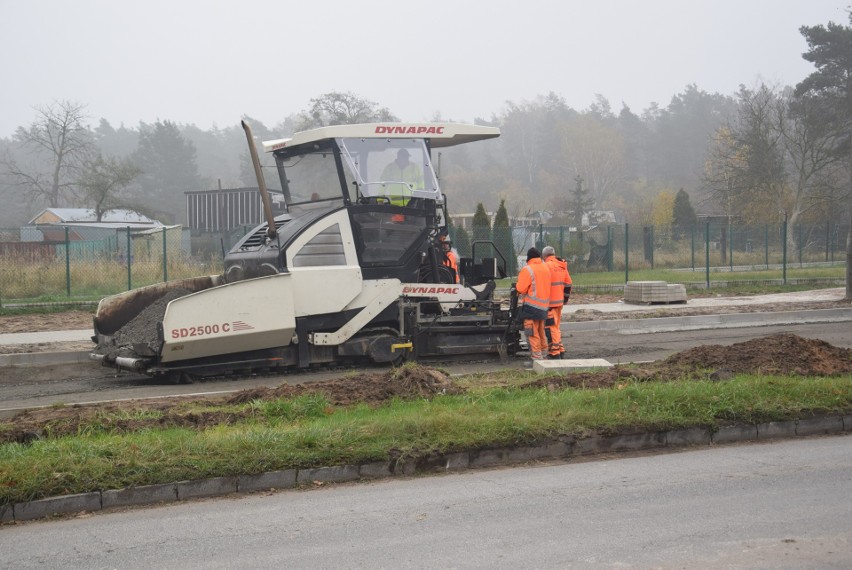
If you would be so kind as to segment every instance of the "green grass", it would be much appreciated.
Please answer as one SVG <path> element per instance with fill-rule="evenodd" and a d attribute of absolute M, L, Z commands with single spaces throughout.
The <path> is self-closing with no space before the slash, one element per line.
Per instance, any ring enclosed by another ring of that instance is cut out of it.
<path fill-rule="evenodd" d="M 615 388 L 592 390 L 569 389 L 554 391 L 513 386 L 476 388 L 477 378 L 467 379 L 468 393 L 407 401 L 396 400 L 377 408 L 362 405 L 334 408 L 322 396 L 310 395 L 289 400 L 255 401 L 234 406 L 193 404 L 186 409 L 195 413 L 231 411 L 238 420 L 204 429 L 156 428 L 156 420 L 137 430 L 128 430 L 126 420 L 157 419 L 156 412 L 103 413 L 80 427 L 74 436 L 51 437 L 47 428 L 42 438 L 29 444 L 12 443 L 0 445 L 0 504 L 50 496 L 210 477 L 251 474 L 272 470 L 385 461 L 393 454 L 405 461 L 430 452 L 447 452 L 536 442 L 565 434 L 581 436 L 596 432 L 612 433 L 627 430 L 663 430 L 696 426 L 716 427 L 733 422 L 758 423 L 807 417 L 815 413 L 842 413 L 852 411 L 852 376 L 832 378 L 740 376 L 725 382 L 675 380 L 668 382 L 626 382 Z M 521 377 L 514 375 L 506 382 L 511 385 Z"/>

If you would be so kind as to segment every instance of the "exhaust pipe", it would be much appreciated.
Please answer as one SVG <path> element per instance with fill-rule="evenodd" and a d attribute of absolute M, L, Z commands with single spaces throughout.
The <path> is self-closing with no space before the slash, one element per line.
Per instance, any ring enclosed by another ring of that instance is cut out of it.
<path fill-rule="evenodd" d="M 271 202 L 262 172 L 259 158 L 250 126 L 245 121 L 241 121 L 241 123 L 246 135 L 250 153 L 261 196 L 268 227 L 267 230 L 267 235 L 271 240 L 277 236 Z"/>

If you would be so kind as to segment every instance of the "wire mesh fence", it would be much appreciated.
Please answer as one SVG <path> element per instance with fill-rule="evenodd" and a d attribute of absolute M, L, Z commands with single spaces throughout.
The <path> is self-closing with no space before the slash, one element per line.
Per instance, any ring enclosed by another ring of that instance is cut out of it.
<path fill-rule="evenodd" d="M 529 247 L 553 246 L 558 256 L 569 261 L 572 275 L 590 272 L 616 272 L 624 274 L 624 283 L 628 280 L 631 271 L 654 269 L 687 270 L 706 273 L 749 271 L 782 271 L 782 278 L 786 268 L 845 265 L 848 224 L 795 225 L 789 227 L 785 224 L 754 226 L 712 221 L 685 228 L 650 226 L 636 226 L 629 224 L 605 225 L 584 229 L 574 227 L 541 225 L 520 227 L 499 227 L 491 229 L 489 234 L 504 256 L 516 259 L 516 267 L 524 265 Z M 453 239 L 462 255 L 471 255 L 463 236 Z M 456 236 L 462 233 L 455 229 Z"/>
<path fill-rule="evenodd" d="M 154 283 L 221 271 L 221 257 L 200 258 L 188 255 L 181 226 L 139 230 L 130 227 L 113 229 L 110 235 L 97 239 L 81 239 L 80 233 L 71 228 L 39 232 L 45 238 L 41 241 L 26 241 L 11 239 L 18 230 L 0 230 L 0 299 L 4 304 L 35 299 L 49 301 L 72 297 L 94 299 Z"/>
<path fill-rule="evenodd" d="M 786 280 L 787 268 L 845 265 L 847 224 L 748 226 L 714 221 L 679 229 L 658 226 L 604 225 L 581 230 L 574 227 L 545 225 L 472 229 L 470 233 L 451 228 L 451 240 L 461 256 L 477 258 L 495 257 L 506 264 L 508 276 L 514 276 L 525 261 L 528 248 L 553 246 L 558 256 L 568 260 L 573 278 L 592 272 L 614 274 L 609 282 L 628 281 L 632 272 L 650 269 L 667 269 L 693 272 L 692 281 L 723 281 L 718 272 L 767 271 Z M 0 302 L 62 301 L 70 298 L 95 300 L 104 296 L 163 281 L 221 273 L 224 253 L 252 228 L 247 225 L 205 240 L 203 248 L 189 238 L 189 232 L 178 226 L 139 230 L 130 227 L 110 229 L 109 235 L 93 237 L 70 227 L 42 227 L 0 229 Z"/>

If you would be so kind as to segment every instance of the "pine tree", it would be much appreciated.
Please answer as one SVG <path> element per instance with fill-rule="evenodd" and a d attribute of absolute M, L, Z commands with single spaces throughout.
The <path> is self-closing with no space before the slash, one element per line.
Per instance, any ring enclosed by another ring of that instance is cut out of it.
<path fill-rule="evenodd" d="M 478 203 L 477 208 L 472 221 L 473 233 L 473 240 L 491 240 L 491 226 L 490 219 L 484 208 L 483 203 Z"/>
<path fill-rule="evenodd" d="M 458 252 L 460 257 L 471 257 L 471 241 L 469 233 L 462 227 L 453 228 L 453 236 L 452 238 L 453 246 Z"/>
<path fill-rule="evenodd" d="M 688 233 L 695 226 L 697 219 L 695 212 L 690 202 L 689 195 L 681 188 L 675 196 L 673 208 L 672 235 L 673 239 L 678 240 Z"/>
<path fill-rule="evenodd" d="M 509 224 L 509 220 L 507 210 L 505 204 L 505 200 L 501 200 L 498 210 L 495 217 L 493 230 L 494 240 L 497 249 L 506 261 L 506 270 L 508 275 L 513 275 L 517 272 L 516 265 L 516 256 L 513 244 L 512 234 L 512 230 Z"/>
<path fill-rule="evenodd" d="M 491 241 L 491 228 L 490 219 L 484 208 L 483 203 L 478 203 L 477 208 L 472 221 L 472 228 L 473 232 L 472 239 L 473 242 L 480 241 Z M 489 257 L 491 253 L 483 253 L 487 250 L 484 247 L 480 246 L 475 253 L 479 253 L 475 261 L 479 261 L 482 257 Z M 471 253 L 473 257 L 474 252 Z"/>

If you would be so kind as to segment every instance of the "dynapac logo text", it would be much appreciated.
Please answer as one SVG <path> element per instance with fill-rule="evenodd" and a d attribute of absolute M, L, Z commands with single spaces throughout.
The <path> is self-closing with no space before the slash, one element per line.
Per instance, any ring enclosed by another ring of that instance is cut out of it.
<path fill-rule="evenodd" d="M 375 128 L 375 134 L 443 134 L 444 128 L 443 126 L 389 126 L 380 125 Z"/>
<path fill-rule="evenodd" d="M 407 286 L 403 288 L 402 293 L 407 295 L 426 294 L 459 294 L 460 288 L 459 286 L 451 287 L 411 287 Z"/>

